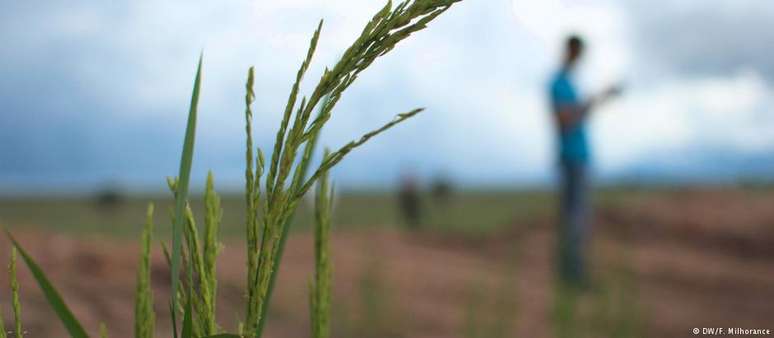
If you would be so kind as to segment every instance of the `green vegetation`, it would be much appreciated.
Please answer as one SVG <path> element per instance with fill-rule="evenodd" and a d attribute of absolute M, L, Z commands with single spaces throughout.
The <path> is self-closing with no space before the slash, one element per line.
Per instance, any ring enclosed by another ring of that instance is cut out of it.
<path fill-rule="evenodd" d="M 352 151 L 374 137 L 422 111 L 417 108 L 396 116 L 393 120 L 332 152 L 326 151 L 320 163 L 312 164 L 319 136 L 344 92 L 368 66 L 460 0 L 407 0 L 393 7 L 391 1 L 370 20 L 360 35 L 331 69 L 327 68 L 309 96 L 301 96 L 300 89 L 304 76 L 311 64 L 322 29 L 322 21 L 317 26 L 291 89 L 268 162 L 262 150 L 253 144 L 254 68 L 248 68 L 245 90 L 245 189 L 243 197 L 229 196 L 222 198 L 215 190 L 213 173 L 208 173 L 203 196 L 192 198 L 190 187 L 203 63 L 200 55 L 195 77 L 178 175 L 167 180 L 173 198 L 160 201 L 159 206 L 170 210 L 172 228 L 155 230 L 154 203 L 147 206 L 145 223 L 140 239 L 141 246 L 136 281 L 134 312 L 134 337 L 154 338 L 157 324 L 151 280 L 151 256 L 154 233 L 171 236 L 171 245 L 161 244 L 169 267 L 171 294 L 168 305 L 174 337 L 189 338 L 257 338 L 262 337 L 286 241 L 292 226 L 314 224 L 314 272 L 309 285 L 309 307 L 312 338 L 331 337 L 332 273 L 330 236 L 332 223 L 353 226 L 366 225 L 362 210 L 368 210 L 369 222 L 396 224 L 396 206 L 392 196 L 364 193 L 343 196 L 335 218 L 333 214 L 333 193 L 327 173 Z M 547 192 L 495 193 L 462 192 L 453 196 L 447 205 L 428 204 L 423 221 L 428 229 L 461 232 L 467 235 L 479 235 L 513 222 L 512 215 L 517 213 L 523 220 L 542 219 L 554 208 Z M 643 336 L 636 309 L 636 290 L 630 273 L 623 271 L 619 282 L 604 286 L 605 292 L 593 293 L 591 317 L 578 309 L 583 296 L 573 289 L 557 289 L 553 318 L 556 337 L 577 337 L 580 332 L 594 332 L 607 337 Z M 221 235 L 230 232 L 245 238 L 247 266 L 244 315 L 236 334 L 224 332 L 216 317 L 218 288 L 217 259 L 222 246 Z M 516 315 L 515 272 L 508 269 L 492 300 L 477 288 L 465 315 L 467 320 L 464 332 L 468 337 L 505 337 L 510 335 Z M 366 266 L 360 281 L 361 305 L 358 321 L 348 333 L 357 336 L 398 336 L 385 293 L 386 283 L 376 260 Z M 89 336 L 36 262 L 9 233 L 13 246 L 9 268 L 15 337 L 23 337 L 16 266 L 17 250 L 49 303 L 71 337 L 84 338 Z M 136 229 L 120 224 L 135 217 L 123 217 L 125 213 L 136 215 L 141 199 L 135 199 L 105 217 L 96 210 L 87 211 L 92 225 L 111 222 L 110 230 L 122 229 L 131 234 Z M 317 184 L 314 213 L 299 213 L 303 218 L 295 219 L 298 210 L 304 211 L 302 197 Z M 58 201 L 51 199 L 51 210 L 37 202 L 36 209 L 56 211 Z M 0 319 L 0 338 L 9 338 L 4 323 Z M 104 324 L 99 325 L 99 337 L 108 337 L 108 331 Z M 75 215 L 72 224 L 82 224 L 82 215 Z M 196 223 L 203 218 L 203 227 Z M 57 222 L 64 218 L 56 214 Z"/>
<path fill-rule="evenodd" d="M 330 334 L 330 318 L 332 270 L 329 254 L 330 250 L 329 235 L 330 237 L 333 189 L 329 187 L 329 181 L 327 173 L 321 176 L 318 186 L 315 203 L 315 217 L 316 221 L 315 232 L 315 271 L 314 278 L 310 285 L 310 300 L 311 330 L 313 338 L 328 338 Z"/>
<path fill-rule="evenodd" d="M 153 307 L 153 292 L 151 288 L 151 278 L 150 257 L 153 229 L 154 227 L 152 218 L 154 209 L 153 204 L 149 204 L 148 207 L 145 226 L 142 232 L 141 243 L 141 251 L 137 273 L 137 278 L 135 294 L 135 323 L 134 334 L 135 338 L 151 338 L 154 336 L 155 324 L 155 315 Z"/>
<path fill-rule="evenodd" d="M 614 260 L 612 269 L 598 273 L 598 279 L 590 289 L 583 289 L 576 286 L 556 283 L 555 287 L 552 319 L 555 336 L 559 338 L 566 337 L 600 337 L 623 338 L 646 337 L 639 301 L 639 291 L 632 265 L 631 251 L 624 248 L 616 249 L 617 256 Z"/>
<path fill-rule="evenodd" d="M 516 274 L 517 264 L 515 253 L 512 258 L 508 260 L 503 268 L 497 284 L 492 291 L 488 292 L 483 280 L 474 281 L 470 287 L 470 294 L 467 301 L 463 320 L 464 326 L 461 330 L 465 338 L 502 338 L 514 336 L 512 330 L 517 318 L 518 294 L 516 286 L 519 282 Z M 519 247 L 519 242 L 514 246 Z"/>
<path fill-rule="evenodd" d="M 9 232 L 7 235 L 15 248 L 16 248 L 38 284 L 48 302 L 64 325 L 71 337 L 76 338 L 84 338 L 88 337 L 85 330 L 69 309 L 62 298 L 59 293 L 50 282 L 42 270 L 13 237 Z M 22 331 L 17 331 L 17 336 L 20 336 Z M 22 327 L 17 322 L 17 327 Z M 15 268 L 11 270 L 15 272 Z M 16 305 L 14 306 L 16 312 Z"/>
<path fill-rule="evenodd" d="M 261 337 L 288 229 L 301 199 L 316 182 L 321 181 L 318 198 L 316 241 L 316 269 L 310 304 L 314 337 L 327 337 L 330 299 L 330 266 L 328 256 L 328 235 L 330 227 L 330 197 L 327 186 L 327 172 L 353 150 L 372 138 L 422 111 L 418 108 L 396 116 L 393 120 L 326 155 L 311 175 L 307 176 L 319 133 L 330 118 L 332 110 L 344 92 L 357 78 L 360 73 L 414 32 L 424 29 L 428 23 L 460 0 L 407 0 L 394 7 L 389 1 L 366 26 L 360 36 L 344 53 L 340 61 L 331 69 L 326 69 L 311 95 L 297 103 L 302 80 L 311 63 L 322 28 L 322 20 L 313 35 L 307 54 L 299 69 L 286 106 L 269 163 L 264 163 L 263 153 L 258 149 L 254 165 L 252 138 L 253 69 L 249 69 L 246 90 L 246 126 L 247 140 L 245 200 L 246 204 L 247 282 L 247 300 L 245 320 L 241 325 L 240 337 Z M 204 197 L 205 209 L 204 234 L 201 238 L 189 200 L 189 190 L 194 149 L 199 98 L 201 90 L 202 58 L 200 56 L 194 83 L 178 176 L 167 180 L 175 200 L 172 221 L 172 239 L 171 252 L 165 249 L 170 267 L 171 298 L 169 305 L 174 337 L 237 337 L 237 335 L 221 333 L 215 317 L 215 303 L 217 284 L 215 265 L 219 245 L 219 230 L 222 214 L 219 196 L 215 193 L 212 175 L 208 175 Z M 149 207 L 146 226 L 143 231 L 135 310 L 135 337 L 148 337 L 153 335 L 155 316 L 153 312 L 149 262 L 153 207 Z M 40 268 L 14 238 L 8 234 L 71 337 L 80 338 L 88 335 Z M 268 165 L 264 186 L 265 196 L 260 196 L 264 165 Z M 318 108 L 319 112 L 313 120 L 310 115 Z M 178 331 L 178 313 L 183 317 Z M 101 329 L 100 336 L 107 336 L 106 330 Z M 181 279 L 181 270 L 186 277 Z"/>
<path fill-rule="evenodd" d="M 19 298 L 19 284 L 17 278 L 16 264 L 17 254 L 16 248 L 12 248 L 8 269 L 10 283 L 12 294 L 12 306 L 14 322 L 14 337 L 21 338 L 23 334 L 21 318 L 21 306 Z M 8 338 L 8 332 L 2 318 L 2 313 L 0 313 L 0 338 Z"/>
<path fill-rule="evenodd" d="M 42 198 L 1 201 L 0 208 L 4 223 L 15 229 L 14 224 L 24 225 L 25 229 L 34 229 L 75 234 L 79 236 L 107 236 L 121 240 L 135 240 L 137 233 L 143 231 L 137 220 L 137 215 L 145 213 L 148 200 L 153 200 L 157 210 L 166 210 L 174 205 L 174 201 L 166 196 L 130 196 L 108 216 L 94 205 L 90 198 L 75 197 L 65 198 Z M 498 192 L 476 191 L 457 191 L 452 197 L 449 208 L 442 208 L 428 203 L 427 217 L 423 218 L 423 225 L 434 231 L 462 233 L 471 235 L 492 233 L 516 223 L 532 224 L 553 216 L 553 195 L 547 191 L 508 191 Z M 347 191 L 340 188 L 337 192 L 336 212 L 331 217 L 337 229 L 371 229 L 381 227 L 393 227 L 401 223 L 395 194 L 383 191 Z M 223 213 L 220 232 L 224 240 L 245 238 L 245 201 L 243 196 L 225 193 L 221 197 L 222 208 L 228 212 Z M 292 231 L 313 229 L 315 213 L 308 203 L 300 203 L 291 227 L 287 229 Z M 204 200 L 198 195 L 191 196 L 190 205 L 195 217 L 201 220 L 204 216 Z M 167 224 L 166 214 L 157 212 L 154 216 L 155 224 Z M 156 227 L 154 232 L 160 237 L 169 235 L 170 227 Z M 52 210 L 52 214 L 38 212 L 40 210 Z"/>
<path fill-rule="evenodd" d="M 12 247 L 11 253 L 11 257 L 9 265 L 9 271 L 11 284 L 12 296 L 12 304 L 14 319 L 14 324 L 15 334 L 17 338 L 21 338 L 23 336 L 23 332 L 21 314 L 21 306 L 19 292 L 20 287 L 18 282 L 16 269 L 17 255 L 17 249 Z"/>

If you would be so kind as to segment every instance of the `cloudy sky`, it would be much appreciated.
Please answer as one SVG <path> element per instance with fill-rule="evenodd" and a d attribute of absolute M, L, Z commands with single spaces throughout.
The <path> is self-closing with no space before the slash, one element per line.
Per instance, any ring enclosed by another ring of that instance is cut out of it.
<path fill-rule="evenodd" d="M 624 83 L 626 95 L 598 111 L 591 124 L 597 176 L 604 180 L 643 178 L 724 181 L 745 177 L 774 177 L 774 29 L 774 2 L 757 0 L 668 0 L 648 1 L 564 0 L 464 0 L 366 71 L 339 103 L 321 141 L 330 148 L 338 146 L 389 120 L 393 114 L 424 106 L 427 111 L 354 152 L 333 174 L 341 186 L 390 186 L 402 171 L 428 178 L 441 173 L 465 185 L 510 186 L 547 183 L 553 176 L 553 141 L 545 95 L 546 81 L 557 64 L 561 39 L 570 31 L 586 36 L 589 52 L 578 77 L 586 94 L 614 83 Z M 209 168 L 226 187 L 239 188 L 243 173 L 243 89 L 247 67 L 256 66 L 256 139 L 268 150 L 293 78 L 318 19 L 326 19 L 318 51 L 308 79 L 314 80 L 353 40 L 367 20 L 383 4 L 383 0 L 167 1 L 52 2 L 42 6 L 33 2 L 7 2 L 0 17 L 0 190 L 17 191 L 90 190 L 109 183 L 141 191 L 164 188 L 163 178 L 176 173 L 195 66 L 200 51 L 204 52 L 204 74 L 194 176 L 201 181 Z"/>

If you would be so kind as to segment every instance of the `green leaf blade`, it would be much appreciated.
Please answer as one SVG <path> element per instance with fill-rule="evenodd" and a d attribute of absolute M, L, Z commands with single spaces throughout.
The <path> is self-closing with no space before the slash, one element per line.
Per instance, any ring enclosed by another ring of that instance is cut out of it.
<path fill-rule="evenodd" d="M 172 231 L 173 239 L 173 243 L 171 259 L 171 290 L 178 290 L 179 278 L 179 274 L 181 259 L 182 234 L 185 217 L 185 211 L 188 192 L 193 155 L 199 96 L 201 84 L 202 55 L 200 55 L 195 80 L 189 111 L 187 124 L 180 164 L 180 168 L 176 187 L 175 200 L 175 218 Z M 177 304 L 177 292 L 171 292 L 171 304 Z M 172 313 L 172 322 L 176 321 L 175 310 Z"/>
<path fill-rule="evenodd" d="M 59 293 L 54 287 L 40 267 L 15 239 L 10 233 L 6 232 L 7 236 L 18 250 L 24 262 L 25 262 L 48 302 L 64 325 L 68 332 L 72 338 L 87 338 L 89 337 L 79 321 L 75 317 L 67 306 Z"/>

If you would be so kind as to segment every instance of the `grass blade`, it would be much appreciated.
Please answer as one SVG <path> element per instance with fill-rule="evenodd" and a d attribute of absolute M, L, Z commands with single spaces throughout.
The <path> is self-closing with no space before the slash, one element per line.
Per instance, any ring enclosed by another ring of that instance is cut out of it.
<path fill-rule="evenodd" d="M 177 324 L 176 321 L 173 320 L 171 324 L 172 324 L 172 330 L 174 334 L 174 337 L 177 338 L 178 336 L 177 332 L 178 332 L 177 328 Z M 175 306 L 170 302 L 169 306 L 169 310 L 172 317 L 174 318 L 175 312 Z"/>
<path fill-rule="evenodd" d="M 10 233 L 6 232 L 8 237 L 16 248 L 44 294 L 48 302 L 62 322 L 72 338 L 88 338 L 87 334 L 81 325 L 64 302 L 62 298 L 58 292 L 50 282 L 42 270 L 20 245 Z M 17 336 L 21 336 L 21 332 L 17 332 Z"/>
<path fill-rule="evenodd" d="M 189 301 L 186 306 L 184 314 L 184 318 L 183 320 L 181 338 L 194 338 L 193 331 L 193 326 L 192 311 L 193 313 L 191 302 Z M 193 292 L 190 290 L 191 291 L 189 294 Z"/>
<path fill-rule="evenodd" d="M 202 56 L 200 56 L 197 68 L 185 135 L 175 196 L 175 219 L 172 230 L 173 243 L 172 243 L 171 268 L 171 304 L 177 304 L 177 293 L 173 290 L 178 290 L 182 240 L 182 234 L 185 217 L 185 211 L 188 192 L 193 155 L 198 105 L 201 81 Z M 175 310 L 172 313 L 172 322 L 176 321 Z"/>
<path fill-rule="evenodd" d="M 11 251 L 11 256 L 9 266 L 9 271 L 12 294 L 12 307 L 13 311 L 15 335 L 17 338 L 21 338 L 24 333 L 22 326 L 20 295 L 20 286 L 17 277 L 17 250 L 14 246 Z"/>

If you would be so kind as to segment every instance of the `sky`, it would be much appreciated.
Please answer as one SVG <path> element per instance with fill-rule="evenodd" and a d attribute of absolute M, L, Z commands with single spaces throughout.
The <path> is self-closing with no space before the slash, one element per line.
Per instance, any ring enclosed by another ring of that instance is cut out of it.
<path fill-rule="evenodd" d="M 428 110 L 354 151 L 332 173 L 339 187 L 392 187 L 403 172 L 415 175 L 425 182 L 442 175 L 463 186 L 514 187 L 549 184 L 555 175 L 554 136 L 545 92 L 548 79 L 558 66 L 562 40 L 569 33 L 580 33 L 587 41 L 587 51 L 577 79 L 585 95 L 620 82 L 625 95 L 596 111 L 590 122 L 595 174 L 600 181 L 732 182 L 741 179 L 774 179 L 774 31 L 769 24 L 774 18 L 774 2 L 755 0 L 664 0 L 644 1 L 568 0 L 464 0 L 367 69 L 339 102 L 320 143 L 333 149 L 390 120 L 394 114 L 425 106 Z M 33 2 L 8 2 L 0 16 L 0 191 L 11 192 L 93 191 L 109 185 L 137 191 L 157 191 L 165 188 L 164 177 L 176 175 L 198 54 L 204 54 L 203 82 L 193 177 L 200 187 L 208 170 L 213 170 L 221 188 L 240 189 L 244 168 L 244 84 L 248 67 L 256 68 L 255 139 L 268 152 L 296 72 L 318 20 L 325 19 L 317 53 L 302 89 L 308 94 L 326 66 L 331 66 L 384 2 L 380 0 L 170 1 L 51 2 L 43 8 Z"/>

